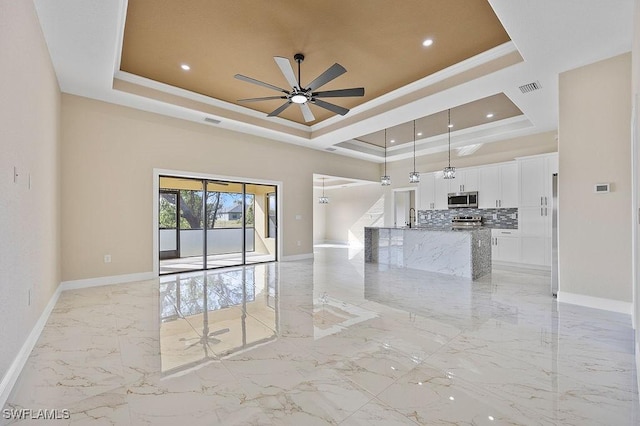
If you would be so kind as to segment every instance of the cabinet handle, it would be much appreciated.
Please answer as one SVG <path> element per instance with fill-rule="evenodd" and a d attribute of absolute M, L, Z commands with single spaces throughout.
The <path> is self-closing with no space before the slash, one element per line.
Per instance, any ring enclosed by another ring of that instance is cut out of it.
<path fill-rule="evenodd" d="M 511 234 L 511 232 L 503 231 L 500 232 L 503 234 Z"/>
<path fill-rule="evenodd" d="M 544 208 L 542 206 L 541 208 L 541 216 L 544 216 L 543 212 Z"/>
<path fill-rule="evenodd" d="M 495 200 L 495 206 L 498 207 L 498 200 Z"/>
<path fill-rule="evenodd" d="M 543 201 L 544 197 L 541 196 L 541 204 L 540 202 L 541 206 L 543 205 Z"/>
<path fill-rule="evenodd" d="M 502 205 L 502 201 L 501 200 L 497 200 L 499 201 L 499 207 L 503 206 Z"/>

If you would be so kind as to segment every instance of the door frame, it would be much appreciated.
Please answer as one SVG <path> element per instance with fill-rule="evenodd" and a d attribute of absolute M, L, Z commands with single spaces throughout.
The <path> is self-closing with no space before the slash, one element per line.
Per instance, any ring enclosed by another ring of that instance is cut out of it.
<path fill-rule="evenodd" d="M 415 219 L 417 224 L 417 206 L 419 206 L 419 200 L 418 185 L 414 186 L 398 188 L 394 188 L 392 192 L 392 206 L 393 216 L 392 214 L 394 226 L 403 226 L 397 224 L 396 209 L 396 194 L 402 192 L 409 192 L 413 191 L 414 208 L 416 212 L 416 216 Z M 410 204 L 406 210 L 409 212 Z"/>
<path fill-rule="evenodd" d="M 187 178 L 226 181 L 237 182 L 247 184 L 269 185 L 276 187 L 276 213 L 278 225 L 276 229 L 276 237 L 277 241 L 275 255 L 275 260 L 278 261 L 282 252 L 282 225 L 282 204 L 283 182 L 245 177 L 219 175 L 175 170 L 154 168 L 152 173 L 153 189 L 152 214 L 152 260 L 154 277 L 160 277 L 159 240 L 158 224 L 159 218 L 159 180 L 160 176 L 169 176 L 181 178 Z"/>

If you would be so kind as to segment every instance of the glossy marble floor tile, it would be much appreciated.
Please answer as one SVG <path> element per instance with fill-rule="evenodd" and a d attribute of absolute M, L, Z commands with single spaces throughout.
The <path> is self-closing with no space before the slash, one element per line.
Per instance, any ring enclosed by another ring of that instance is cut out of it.
<path fill-rule="evenodd" d="M 314 261 L 283 262 L 163 277 L 157 280 L 63 292 L 4 409 L 67 409 L 71 418 L 51 421 L 56 424 L 137 425 L 439 425 L 637 425 L 640 421 L 630 316 L 557 303 L 549 296 L 549 276 L 496 269 L 479 281 L 364 263 L 362 253 L 349 248 L 317 247 Z M 2 420 L 11 424 L 45 424 L 44 420 Z"/>

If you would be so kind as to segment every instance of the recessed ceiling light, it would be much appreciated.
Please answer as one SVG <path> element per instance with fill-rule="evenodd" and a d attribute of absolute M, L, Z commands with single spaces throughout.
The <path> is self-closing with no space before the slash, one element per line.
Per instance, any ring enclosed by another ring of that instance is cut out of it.
<path fill-rule="evenodd" d="M 389 141 L 391 142 L 389 143 L 395 143 L 395 140 L 393 139 Z"/>
<path fill-rule="evenodd" d="M 431 46 L 433 44 L 433 40 L 431 39 L 427 39 L 423 41 L 422 45 L 425 47 Z"/>
<path fill-rule="evenodd" d="M 486 115 L 486 118 L 493 118 L 494 116 L 494 114 L 492 113 L 490 113 Z"/>
<path fill-rule="evenodd" d="M 448 124 L 448 128 L 453 128 L 454 127 L 453 124 Z"/>
<path fill-rule="evenodd" d="M 189 65 L 185 64 L 181 64 L 181 68 L 186 71 L 189 71 L 191 69 Z"/>
<path fill-rule="evenodd" d="M 417 135 L 418 136 L 422 136 L 422 132 L 418 132 Z"/>

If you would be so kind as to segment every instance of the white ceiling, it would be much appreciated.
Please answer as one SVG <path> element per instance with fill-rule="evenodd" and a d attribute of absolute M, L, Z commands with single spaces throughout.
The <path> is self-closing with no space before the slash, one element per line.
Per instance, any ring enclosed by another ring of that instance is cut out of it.
<path fill-rule="evenodd" d="M 479 143 L 486 143 L 557 129 L 558 105 L 558 73 L 632 50 L 633 0 L 488 0 L 511 38 L 511 42 L 436 74 L 355 108 L 346 117 L 336 116 L 310 127 L 278 118 L 270 118 L 280 125 L 303 131 L 293 134 L 238 120 L 222 118 L 217 127 L 238 131 L 317 149 L 336 148 L 336 153 L 378 162 L 382 161 L 382 151 L 347 143 L 338 147 L 334 145 L 380 130 L 502 92 L 506 94 L 524 113 L 524 117 L 509 119 L 452 134 L 453 146 L 458 148 Z M 61 89 L 64 92 L 201 123 L 206 115 L 201 111 L 186 108 L 113 89 L 114 78 L 132 81 L 161 91 L 241 113 L 248 117 L 263 119 L 265 114 L 122 73 L 119 64 L 127 1 L 123 0 L 34 0 Z M 346 121 L 352 115 L 378 107 L 391 98 L 407 94 L 480 63 L 516 50 L 524 57 L 524 62 L 414 101 L 388 108 L 366 119 Z M 447 149 L 443 136 L 417 142 L 417 155 L 425 155 Z M 518 87 L 533 81 L 540 81 L 542 90 L 522 95 Z M 389 153 L 389 161 L 408 158 L 411 153 L 399 150 Z"/>

